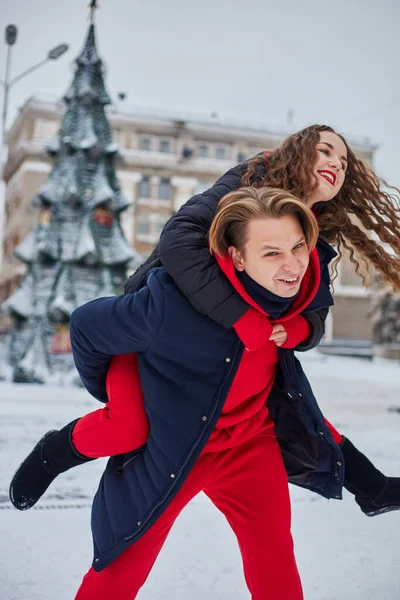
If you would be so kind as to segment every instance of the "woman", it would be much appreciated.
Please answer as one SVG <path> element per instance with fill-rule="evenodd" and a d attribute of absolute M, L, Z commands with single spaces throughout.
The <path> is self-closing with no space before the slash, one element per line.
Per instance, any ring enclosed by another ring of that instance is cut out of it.
<path fill-rule="evenodd" d="M 272 186 L 290 191 L 312 208 L 317 217 L 320 233 L 317 246 L 321 259 L 334 252 L 329 243 L 337 248 L 340 260 L 343 249 L 347 250 L 358 274 L 365 280 L 373 267 L 383 281 L 399 291 L 400 287 L 400 217 L 399 190 L 389 186 L 356 156 L 343 137 L 327 126 L 312 125 L 290 136 L 273 152 L 260 155 L 244 164 L 236 166 L 219 179 L 212 188 L 192 198 L 168 221 L 161 235 L 160 243 L 148 260 L 128 280 L 125 291 L 130 292 L 139 289 L 149 268 L 162 264 L 194 307 L 228 329 L 234 327 L 250 310 L 231 286 L 227 285 L 207 247 L 207 232 L 220 198 L 230 191 L 250 184 L 257 187 Z M 346 464 L 345 486 L 368 517 L 400 509 L 400 478 L 386 477 L 347 439 L 330 426 L 336 441 L 341 444 Z M 327 314 L 327 310 L 316 313 L 310 312 L 304 314 L 314 331 L 305 350 L 318 344 L 323 334 L 323 322 Z M 321 280 L 329 287 L 329 272 L 321 265 Z M 353 215 L 360 221 L 362 228 L 351 220 Z M 395 254 L 386 251 L 382 244 L 389 246 Z M 374 239 L 369 238 L 365 230 L 374 233 Z"/>
<path fill-rule="evenodd" d="M 245 188 L 227 195 L 221 202 L 210 229 L 210 246 L 224 275 L 253 311 L 241 330 L 250 345 L 246 346 L 235 332 L 217 324 L 193 308 L 163 268 L 152 271 L 145 287 L 135 294 L 95 300 L 75 310 L 71 318 L 71 341 L 76 365 L 87 390 L 100 400 L 106 397 L 105 382 L 112 356 L 137 352 L 145 407 L 151 425 L 145 446 L 131 455 L 110 458 L 94 501 L 92 516 L 95 559 L 77 594 L 76 600 L 133 600 L 144 583 L 177 516 L 194 496 L 203 490 L 227 519 L 239 542 L 246 581 L 253 600 L 301 600 L 303 596 L 290 534 L 290 506 L 286 468 L 303 485 L 327 497 L 340 497 L 343 480 L 342 456 L 326 425 L 308 383 L 291 348 L 309 334 L 300 314 L 312 301 L 318 310 L 332 303 L 328 290 L 321 295 L 319 260 L 315 245 L 319 229 L 312 212 L 292 195 L 272 188 Z M 281 350 L 271 338 L 273 324 L 284 325 L 289 334 Z"/>

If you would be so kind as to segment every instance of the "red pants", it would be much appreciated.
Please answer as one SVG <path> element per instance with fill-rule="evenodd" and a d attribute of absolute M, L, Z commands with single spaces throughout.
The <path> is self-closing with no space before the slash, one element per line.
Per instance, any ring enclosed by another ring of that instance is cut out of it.
<path fill-rule="evenodd" d="M 133 600 L 146 580 L 174 522 L 182 510 L 194 496 L 202 490 L 225 516 L 237 537 L 242 558 L 245 578 L 253 600 L 303 600 L 303 595 L 294 555 L 292 538 L 290 533 L 291 515 L 287 476 L 277 440 L 272 432 L 259 435 L 239 446 L 220 452 L 203 452 L 175 498 L 154 525 L 138 540 L 102 571 L 98 572 L 91 568 L 85 576 L 74 600 Z"/>
<path fill-rule="evenodd" d="M 203 452 L 175 498 L 151 529 L 100 573 L 91 568 L 84 578 L 75 600 L 133 600 L 146 579 L 176 518 L 192 498 L 203 491 L 226 517 L 237 537 L 242 557 L 246 582 L 254 600 L 301 600 L 303 596 L 294 555 L 290 526 L 291 516 L 287 477 L 279 446 L 272 430 L 253 438 L 240 446 L 217 452 Z M 149 426 L 144 410 L 136 354 L 114 357 L 107 379 L 107 390 L 109 402 L 105 407 L 81 418 L 73 429 L 73 442 L 78 451 L 89 457 L 109 456 L 129 451 L 144 444 L 148 436 Z"/>
<path fill-rule="evenodd" d="M 92 458 L 107 457 L 131 451 L 141 446 L 146 442 L 149 431 L 149 424 L 144 409 L 138 367 L 138 361 L 136 353 L 128 355 L 120 355 L 114 358 L 111 364 L 106 381 L 106 387 L 109 401 L 105 407 L 87 414 L 78 421 L 73 429 L 72 440 L 76 449 L 85 456 Z"/>

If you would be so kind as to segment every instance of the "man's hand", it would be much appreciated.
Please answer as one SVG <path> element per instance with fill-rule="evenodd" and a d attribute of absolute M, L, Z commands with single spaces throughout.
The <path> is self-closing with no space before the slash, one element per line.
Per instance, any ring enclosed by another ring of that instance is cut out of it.
<path fill-rule="evenodd" d="M 276 324 L 278 325 L 274 325 L 272 329 L 272 333 L 269 339 L 270 340 L 275 342 L 278 347 L 282 346 L 287 340 L 288 336 L 288 334 L 285 328 L 280 324 Z"/>

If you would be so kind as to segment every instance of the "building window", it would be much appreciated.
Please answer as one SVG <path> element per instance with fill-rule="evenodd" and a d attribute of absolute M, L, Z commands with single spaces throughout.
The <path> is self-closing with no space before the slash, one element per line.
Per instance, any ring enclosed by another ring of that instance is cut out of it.
<path fill-rule="evenodd" d="M 134 134 L 130 132 L 126 132 L 125 135 L 125 146 L 127 149 L 131 149 L 135 147 L 135 136 Z"/>
<path fill-rule="evenodd" d="M 34 128 L 34 135 L 33 133 L 34 138 L 38 138 L 51 139 L 56 135 L 57 131 L 57 121 L 52 121 L 45 119 L 40 118 L 35 121 Z"/>
<path fill-rule="evenodd" d="M 155 233 L 157 237 L 158 238 L 159 238 L 166 222 L 166 221 L 167 220 L 160 216 L 158 220 L 155 224 Z"/>
<path fill-rule="evenodd" d="M 171 183 L 169 178 L 162 178 L 160 179 L 159 188 L 159 193 L 158 195 L 159 199 L 166 200 L 170 200 L 172 196 L 172 188 Z"/>
<path fill-rule="evenodd" d="M 209 149 L 208 145 L 204 144 L 202 144 L 197 147 L 197 156 L 201 158 L 208 158 L 209 154 Z"/>
<path fill-rule="evenodd" d="M 193 193 L 196 195 L 202 193 L 213 186 L 213 181 L 202 180 L 198 180 L 198 181 Z"/>
<path fill-rule="evenodd" d="M 155 213 L 151 213 L 149 214 L 142 214 L 138 216 L 137 221 L 137 239 L 143 241 L 155 244 L 159 241 L 160 234 L 164 226 L 167 219 L 165 216 Z"/>
<path fill-rule="evenodd" d="M 152 147 L 151 140 L 151 138 L 145 137 L 141 137 L 139 143 L 139 149 L 145 151 L 151 151 Z"/>
<path fill-rule="evenodd" d="M 120 129 L 117 128 L 113 130 L 113 138 L 116 144 L 121 147 L 125 147 L 125 133 Z"/>
<path fill-rule="evenodd" d="M 142 198 L 150 198 L 151 196 L 151 184 L 150 177 L 148 176 L 143 176 L 141 181 L 139 183 L 138 196 Z"/>
<path fill-rule="evenodd" d="M 170 140 L 160 140 L 159 149 L 160 152 L 163 153 L 170 153 L 171 151 L 171 144 Z"/>
<path fill-rule="evenodd" d="M 226 148 L 221 146 L 220 146 L 216 148 L 216 159 L 221 160 L 227 159 L 226 158 Z"/>
<path fill-rule="evenodd" d="M 137 234 L 140 235 L 149 235 L 151 232 L 150 223 L 148 218 L 147 215 L 139 215 L 137 221 Z"/>

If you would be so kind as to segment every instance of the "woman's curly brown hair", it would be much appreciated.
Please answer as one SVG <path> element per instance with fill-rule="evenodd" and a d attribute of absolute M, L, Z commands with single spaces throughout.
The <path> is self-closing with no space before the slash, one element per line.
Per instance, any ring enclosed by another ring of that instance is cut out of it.
<path fill-rule="evenodd" d="M 315 165 L 318 156 L 316 147 L 320 138 L 320 132 L 326 131 L 334 133 L 342 139 L 347 149 L 348 166 L 343 186 L 337 196 L 328 202 L 322 202 L 315 205 L 321 237 L 337 248 L 339 256 L 335 264 L 334 270 L 337 275 L 337 262 L 341 259 L 343 249 L 347 250 L 357 273 L 366 284 L 369 280 L 371 264 L 381 276 L 385 282 L 390 283 L 395 290 L 400 290 L 400 190 L 387 184 L 384 180 L 380 179 L 368 165 L 356 157 L 344 138 L 328 126 L 312 125 L 290 136 L 275 150 L 267 156 L 259 155 L 250 161 L 241 180 L 241 185 L 258 187 L 269 186 L 284 189 L 301 199 L 306 199 L 317 186 L 317 180 L 309 165 Z M 380 243 L 371 238 L 355 223 L 351 220 L 351 215 L 355 215 L 365 230 L 374 232 Z M 385 250 L 381 243 L 386 244 L 394 251 L 394 255 Z"/>

